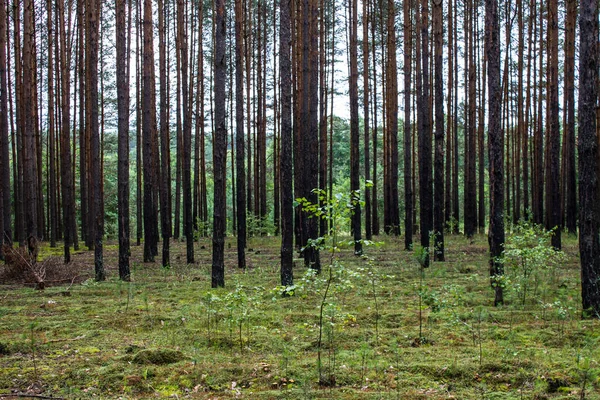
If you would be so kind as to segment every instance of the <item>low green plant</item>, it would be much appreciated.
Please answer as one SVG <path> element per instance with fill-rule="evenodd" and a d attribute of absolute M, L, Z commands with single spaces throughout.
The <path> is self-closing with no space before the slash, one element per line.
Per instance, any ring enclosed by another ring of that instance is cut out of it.
<path fill-rule="evenodd" d="M 536 225 L 525 223 L 513 226 L 513 233 L 507 237 L 503 254 L 503 259 L 506 270 L 506 276 L 507 282 L 502 282 L 506 287 L 508 282 L 524 307 L 531 290 L 536 298 L 543 273 L 550 273 L 550 283 L 556 283 L 555 269 L 566 260 L 564 253 L 555 249 L 550 245 L 551 231 L 546 232 Z"/>

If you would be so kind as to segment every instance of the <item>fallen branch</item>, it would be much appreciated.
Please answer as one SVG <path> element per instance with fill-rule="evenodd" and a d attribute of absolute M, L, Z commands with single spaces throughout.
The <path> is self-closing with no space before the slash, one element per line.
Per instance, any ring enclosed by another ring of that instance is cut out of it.
<path fill-rule="evenodd" d="M 0 399 L 21 398 L 30 398 L 43 399 L 62 400 L 66 400 L 64 399 L 65 398 L 40 395 L 21 393 L 15 393 L 11 394 L 5 395 L 0 396 Z M 3 396 L 8 396 L 6 397 Z"/>

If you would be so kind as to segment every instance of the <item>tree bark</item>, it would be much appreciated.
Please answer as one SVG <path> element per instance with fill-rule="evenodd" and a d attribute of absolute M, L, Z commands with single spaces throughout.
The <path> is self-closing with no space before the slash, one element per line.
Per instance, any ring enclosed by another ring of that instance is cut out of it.
<path fill-rule="evenodd" d="M 225 52 L 226 27 L 225 12 L 225 0 L 215 0 L 216 17 L 215 22 L 214 92 L 215 110 L 215 124 L 216 128 L 214 137 L 213 148 L 214 183 L 213 222 L 212 278 L 211 284 L 213 288 L 224 286 L 224 246 L 226 222 L 226 209 L 225 174 L 226 138 L 227 134 L 225 112 L 225 85 L 226 75 Z"/>
<path fill-rule="evenodd" d="M 118 224 L 119 250 L 119 279 L 126 281 L 130 281 L 130 267 L 129 263 L 130 251 L 130 229 L 129 206 L 129 93 L 129 72 L 127 71 L 129 54 L 127 50 L 127 34 L 128 28 L 126 20 L 126 12 L 127 0 L 116 0 L 116 50 L 118 118 Z"/>
<path fill-rule="evenodd" d="M 243 36 L 243 21 L 244 21 L 242 0 L 235 0 L 235 61 L 236 87 L 235 91 L 236 105 L 236 156 L 237 190 L 237 240 L 238 268 L 246 268 L 245 252 L 247 232 L 246 231 L 246 186 L 245 157 L 244 118 L 244 83 Z"/>
<path fill-rule="evenodd" d="M 581 0 L 579 24 L 580 29 L 579 82 L 578 116 L 579 138 L 578 143 L 579 165 L 580 237 L 579 243 L 581 270 L 583 316 L 596 318 L 600 317 L 600 218 L 598 180 L 598 137 L 596 111 L 598 96 L 598 3 L 594 0 Z"/>
<path fill-rule="evenodd" d="M 435 81 L 434 85 L 435 93 L 435 137 L 434 200 L 433 205 L 434 231 L 434 259 L 437 261 L 444 261 L 444 225 L 445 221 L 444 212 L 444 116 L 443 69 L 443 7 L 442 0 L 433 0 L 433 18 L 434 40 L 435 55 L 434 66 Z"/>
<path fill-rule="evenodd" d="M 501 258 L 505 239 L 504 226 L 504 206 L 503 145 L 504 137 L 500 126 L 501 114 L 500 61 L 498 10 L 498 0 L 486 0 L 486 6 L 485 23 L 486 27 L 485 36 L 485 47 L 488 63 L 488 75 L 487 80 L 489 96 L 489 116 L 488 139 L 490 166 L 490 222 L 488 238 L 490 249 L 490 279 L 495 292 L 494 305 L 503 304 L 503 286 L 500 278 L 504 272 L 503 264 Z"/>
<path fill-rule="evenodd" d="M 280 278 L 282 286 L 293 286 L 293 241 L 294 231 L 293 227 L 294 213 L 292 180 L 293 182 L 292 167 L 292 117 L 291 113 L 292 101 L 291 62 L 290 58 L 291 42 L 291 17 L 290 2 L 283 0 L 279 2 L 280 12 L 280 31 L 279 35 L 280 47 L 280 57 L 279 68 L 281 83 L 281 153 L 280 157 L 281 179 L 282 223 L 281 266 Z"/>

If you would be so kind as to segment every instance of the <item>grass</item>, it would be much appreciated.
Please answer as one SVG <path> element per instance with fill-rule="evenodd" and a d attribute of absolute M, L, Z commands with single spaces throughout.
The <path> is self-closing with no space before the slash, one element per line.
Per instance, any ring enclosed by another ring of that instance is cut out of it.
<path fill-rule="evenodd" d="M 554 271 L 541 271 L 538 285 L 530 290 L 525 306 L 520 303 L 515 282 L 506 289 L 507 305 L 494 309 L 487 264 L 487 238 L 482 235 L 471 241 L 461 236 L 447 236 L 447 261 L 427 268 L 421 288 L 419 268 L 413 254 L 403 250 L 403 238 L 380 238 L 386 244 L 366 250 L 371 261 L 355 257 L 349 248 L 335 255 L 332 288 L 325 305 L 321 355 L 324 380 L 317 375 L 319 311 L 328 274 L 326 268 L 321 276 L 308 275 L 300 259 L 296 261 L 294 295 L 282 298 L 279 284 L 279 240 L 269 237 L 250 239 L 247 271 L 237 270 L 234 238 L 226 243 L 226 289 L 210 290 L 210 241 L 202 238 L 196 246 L 197 264 L 185 265 L 185 244 L 173 242 L 171 269 L 141 262 L 141 247 L 132 247 L 132 283 L 118 281 L 116 246 L 109 246 L 105 257 L 110 279 L 100 284 L 90 279 L 67 290 L 59 285 L 42 291 L 7 285 L 0 291 L 0 399 L 13 391 L 37 393 L 67 398 L 189 398 L 306 399 L 325 398 L 348 399 L 600 399 L 598 375 L 600 324 L 597 320 L 580 320 L 580 294 L 576 239 L 565 239 L 566 262 Z M 73 257 L 88 277 L 93 275 L 92 252 L 80 252 Z M 422 301 L 423 335 L 419 336 L 419 296 Z"/>

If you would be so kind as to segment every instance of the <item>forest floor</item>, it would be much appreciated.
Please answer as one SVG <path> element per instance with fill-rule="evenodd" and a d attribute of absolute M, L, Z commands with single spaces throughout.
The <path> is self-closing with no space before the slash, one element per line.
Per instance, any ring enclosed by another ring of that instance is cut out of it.
<path fill-rule="evenodd" d="M 436 262 L 422 273 L 414 252 L 403 251 L 404 238 L 378 237 L 385 243 L 365 249 L 366 258 L 355 257 L 348 247 L 334 254 L 322 251 L 323 272 L 316 276 L 307 271 L 300 259 L 295 260 L 295 285 L 289 297 L 279 285 L 279 240 L 272 237 L 250 238 L 247 271 L 236 269 L 235 238 L 226 239 L 226 289 L 210 289 L 211 240 L 202 238 L 196 245 L 196 264 L 185 265 L 185 243 L 173 242 L 171 268 L 165 269 L 157 263 L 141 263 L 142 246 L 132 246 L 132 283 L 118 281 L 116 244 L 107 244 L 104 258 L 109 272 L 107 282 L 93 282 L 93 252 L 76 253 L 72 267 L 78 271 L 78 280 L 42 290 L 15 284 L 0 285 L 0 399 L 12 399 L 16 393 L 71 399 L 97 398 L 110 399 L 174 398 L 207 399 L 322 399 L 600 399 L 600 321 L 581 319 L 578 253 L 576 238 L 563 239 L 566 259 L 526 268 L 507 266 L 506 305 L 494 308 L 488 272 L 487 236 L 478 234 L 472 241 L 460 236 L 447 236 L 446 262 Z M 44 248 L 40 257 L 53 253 Z"/>

